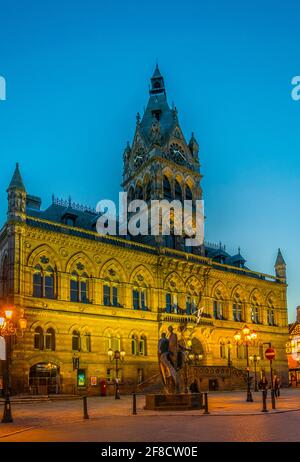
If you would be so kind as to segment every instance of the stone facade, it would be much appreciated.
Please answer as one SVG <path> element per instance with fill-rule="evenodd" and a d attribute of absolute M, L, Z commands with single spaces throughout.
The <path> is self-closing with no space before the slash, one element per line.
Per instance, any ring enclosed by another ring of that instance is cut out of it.
<path fill-rule="evenodd" d="M 285 347 L 288 336 L 285 266 L 281 253 L 274 276 L 258 273 L 246 268 L 241 254 L 231 258 L 222 247 L 203 246 L 198 253 L 185 251 L 181 242 L 171 248 L 163 242 L 138 242 L 132 239 L 98 235 L 94 226 L 97 215 L 91 211 L 80 209 L 73 204 L 56 201 L 43 213 L 40 209 L 40 200 L 27 194 L 18 166 L 8 190 L 8 218 L 0 233 L 1 305 L 12 304 L 15 308 L 15 317 L 24 316 L 28 322 L 24 335 L 13 339 L 11 369 L 12 389 L 16 392 L 52 392 L 75 393 L 79 391 L 100 394 L 102 379 L 108 382 L 108 392 L 112 392 L 115 366 L 108 358 L 108 348 L 125 351 L 125 361 L 119 364 L 119 378 L 124 391 L 134 390 L 138 381 L 142 383 L 158 373 L 157 346 L 160 333 L 172 325 L 182 341 L 192 340 L 193 350 L 202 354 L 201 366 L 228 366 L 229 361 L 236 368 L 245 370 L 246 361 L 244 348 L 235 346 L 234 333 L 246 324 L 258 334 L 256 344 L 250 347 L 250 353 L 263 355 L 263 350 L 269 342 L 276 348 L 277 355 L 274 367 L 286 384 L 288 371 Z M 166 171 L 171 183 L 172 196 L 176 195 L 176 181 L 181 182 L 184 195 L 187 184 L 194 200 L 202 197 L 198 157 L 198 145 L 193 136 L 188 145 L 178 127 L 175 133 L 183 151 L 189 149 L 184 165 L 176 160 L 181 148 L 171 148 L 171 159 L 162 153 L 167 133 L 150 124 L 152 136 L 149 146 L 140 138 L 144 150 L 142 156 L 148 156 L 143 165 L 136 160 L 137 138 L 136 134 L 133 148 L 128 147 L 124 157 L 125 168 L 124 189 L 136 191 L 145 168 L 151 181 L 151 197 L 163 197 L 164 178 Z M 194 310 L 203 306 L 203 314 L 198 321 Z M 258 369 L 267 369 L 269 364 L 262 359 Z M 177 111 L 173 110 L 174 124 L 178 125 Z M 143 182 L 142 194 L 147 194 L 147 184 Z M 153 86 L 161 79 L 156 71 Z M 143 119 L 136 130 L 142 131 Z"/>

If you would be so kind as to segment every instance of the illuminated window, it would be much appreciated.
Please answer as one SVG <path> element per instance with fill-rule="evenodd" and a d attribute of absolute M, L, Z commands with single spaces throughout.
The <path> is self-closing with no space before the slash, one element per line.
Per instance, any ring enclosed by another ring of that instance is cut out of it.
<path fill-rule="evenodd" d="M 78 274 L 75 270 L 71 275 L 70 286 L 70 298 L 71 302 L 89 303 L 88 302 L 88 286 L 87 282 L 88 278 L 88 275 L 84 273 L 80 276 Z"/>
<path fill-rule="evenodd" d="M 75 351 L 80 351 L 81 349 L 81 344 L 80 333 L 76 330 L 74 330 L 72 334 L 72 350 Z"/>
<path fill-rule="evenodd" d="M 45 349 L 55 351 L 55 332 L 53 328 L 48 328 L 45 335 Z"/>
<path fill-rule="evenodd" d="M 50 266 L 44 269 L 38 264 L 35 268 L 33 276 L 33 296 L 39 298 L 54 299 L 54 271 Z"/>
<path fill-rule="evenodd" d="M 132 355 L 137 355 L 138 353 L 138 340 L 136 336 L 134 335 L 132 335 L 131 340 L 131 351 Z"/>
<path fill-rule="evenodd" d="M 35 329 L 34 338 L 34 348 L 39 350 L 43 350 L 44 348 L 44 336 L 43 329 L 39 326 Z"/>

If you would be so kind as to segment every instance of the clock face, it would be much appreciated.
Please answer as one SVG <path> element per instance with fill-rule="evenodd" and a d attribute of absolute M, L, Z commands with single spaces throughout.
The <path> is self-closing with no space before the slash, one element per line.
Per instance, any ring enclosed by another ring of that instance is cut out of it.
<path fill-rule="evenodd" d="M 141 150 L 138 150 L 134 158 L 134 166 L 135 168 L 139 168 L 141 166 L 145 159 L 145 155 L 144 151 L 140 149 Z"/>
<path fill-rule="evenodd" d="M 177 163 L 181 164 L 185 164 L 187 161 L 186 157 L 183 150 L 182 149 L 178 144 L 172 144 L 170 147 L 170 152 L 172 160 L 173 160 Z"/>

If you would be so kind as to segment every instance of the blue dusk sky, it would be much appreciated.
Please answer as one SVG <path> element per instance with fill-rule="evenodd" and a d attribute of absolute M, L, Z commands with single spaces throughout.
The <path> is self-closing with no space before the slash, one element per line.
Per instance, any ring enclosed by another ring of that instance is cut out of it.
<path fill-rule="evenodd" d="M 180 122 L 187 139 L 193 130 L 199 143 L 206 216 L 206 240 L 225 243 L 229 252 L 236 252 L 239 245 L 250 269 L 273 274 L 277 248 L 281 248 L 287 264 L 289 321 L 295 320 L 295 306 L 300 303 L 299 271 L 300 259 L 300 174 L 300 102 L 291 98 L 291 78 L 300 74 L 299 48 L 300 44 L 300 4 L 296 1 L 172 1 L 124 1 L 82 0 L 0 1 L 0 73 L 7 81 L 7 101 L 0 101 L 0 219 L 3 224 L 6 216 L 6 190 L 17 160 L 20 164 L 27 191 L 42 198 L 44 208 L 50 204 L 52 194 L 93 206 L 102 198 L 117 199 L 122 177 L 122 154 L 127 140 L 132 140 L 137 110 L 142 113 L 148 98 L 148 85 L 157 59 L 166 84 L 169 103 L 174 101 L 178 109 Z"/>

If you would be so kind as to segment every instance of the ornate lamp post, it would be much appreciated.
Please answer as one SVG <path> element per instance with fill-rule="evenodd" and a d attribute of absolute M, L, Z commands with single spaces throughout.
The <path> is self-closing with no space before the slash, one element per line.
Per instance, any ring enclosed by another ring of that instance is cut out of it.
<path fill-rule="evenodd" d="M 110 362 L 115 361 L 115 366 L 116 364 L 115 371 L 115 399 L 120 399 L 119 380 L 118 375 L 119 369 L 118 365 L 119 361 L 123 362 L 125 357 L 125 351 L 121 350 L 121 351 L 118 350 L 114 351 L 110 348 L 108 351 L 108 355 Z"/>
<path fill-rule="evenodd" d="M 256 355 L 251 355 L 249 358 L 251 363 L 255 364 L 254 365 L 255 379 L 255 384 L 254 391 L 257 392 L 258 390 L 257 373 L 257 365 L 260 361 L 260 356 Z"/>
<path fill-rule="evenodd" d="M 246 324 L 241 330 L 236 332 L 234 336 L 235 342 L 239 345 L 245 345 L 246 347 L 247 369 L 247 396 L 246 401 L 249 402 L 253 402 L 253 399 L 251 391 L 250 378 L 249 357 L 249 346 L 257 337 L 257 335 L 255 331 L 251 331 L 249 327 Z"/>
<path fill-rule="evenodd" d="M 11 358 L 10 359 L 11 350 L 10 337 L 20 334 L 21 338 L 27 326 L 27 321 L 24 317 L 19 318 L 18 322 L 14 320 L 15 314 L 14 308 L 7 308 L 1 312 L 0 317 L 0 336 L 5 338 L 5 351 L 6 357 L 4 375 L 4 391 L 5 397 L 4 410 L 3 414 L 2 423 L 9 423 L 13 422 L 11 410 L 10 395 L 10 371 L 9 367 Z"/>

